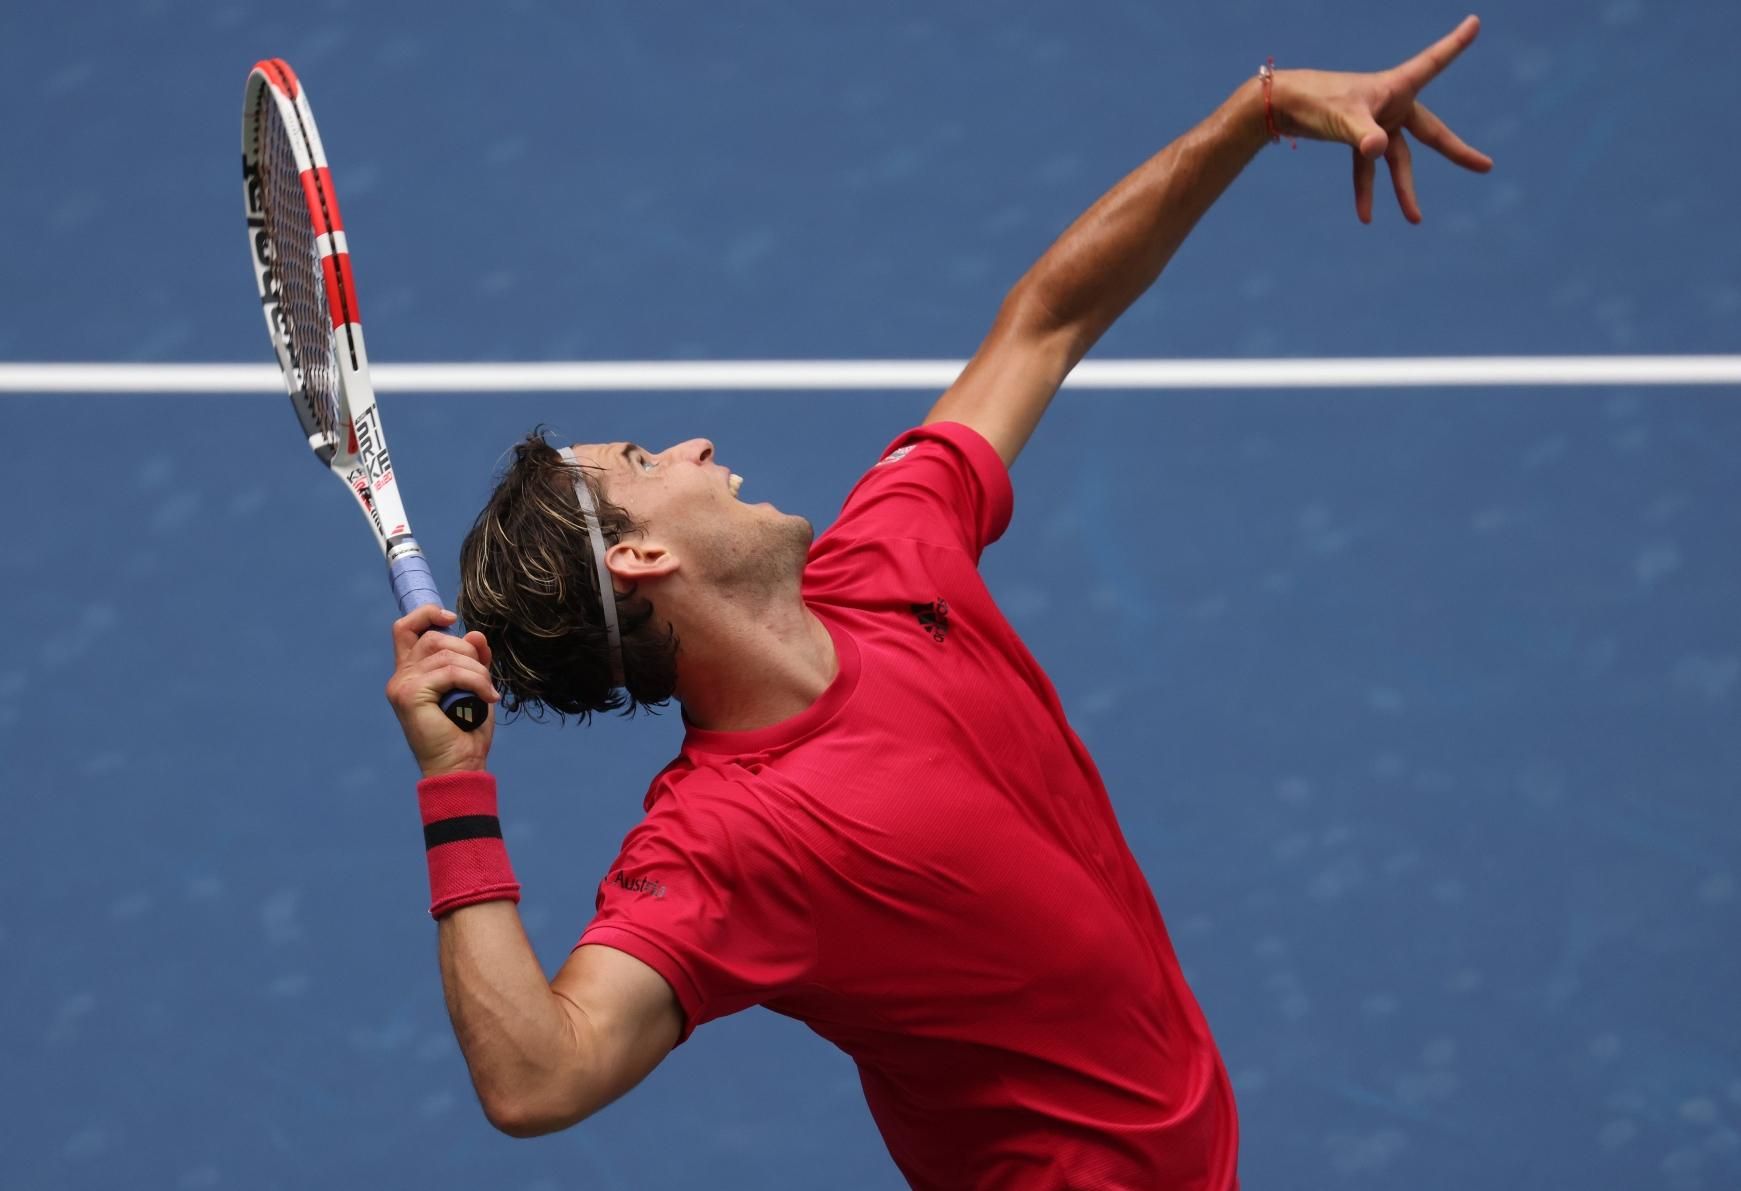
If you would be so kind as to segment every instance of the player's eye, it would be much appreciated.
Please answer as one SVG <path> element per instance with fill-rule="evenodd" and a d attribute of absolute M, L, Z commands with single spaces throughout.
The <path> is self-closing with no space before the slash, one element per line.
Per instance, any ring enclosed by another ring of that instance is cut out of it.
<path fill-rule="evenodd" d="M 644 470 L 650 470 L 656 466 L 656 462 L 648 456 L 642 453 L 640 457 L 640 463 Z"/>

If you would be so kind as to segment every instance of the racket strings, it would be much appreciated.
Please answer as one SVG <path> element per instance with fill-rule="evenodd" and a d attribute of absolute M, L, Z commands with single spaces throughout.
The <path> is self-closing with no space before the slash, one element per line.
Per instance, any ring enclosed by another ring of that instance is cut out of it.
<path fill-rule="evenodd" d="M 314 426 L 305 426 L 312 436 L 318 432 L 336 446 L 343 423 L 338 371 L 321 261 L 294 148 L 275 104 L 266 103 L 261 116 L 260 155 L 265 222 L 271 249 L 271 271 L 280 294 L 281 308 L 287 317 L 291 355 Z"/>

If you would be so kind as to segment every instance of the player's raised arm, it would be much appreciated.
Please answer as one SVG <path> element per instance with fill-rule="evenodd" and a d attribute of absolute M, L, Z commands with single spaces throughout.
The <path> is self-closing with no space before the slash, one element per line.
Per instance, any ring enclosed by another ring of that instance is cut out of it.
<path fill-rule="evenodd" d="M 1017 457 L 1063 379 L 1118 317 L 1154 282 L 1190 231 L 1263 146 L 1280 135 L 1343 143 L 1352 147 L 1357 216 L 1370 221 L 1376 160 L 1385 158 L 1403 215 L 1412 223 L 1421 219 L 1405 131 L 1463 168 L 1485 172 L 1491 159 L 1469 147 L 1415 97 L 1476 38 L 1480 22 L 1471 15 L 1447 36 L 1394 69 L 1366 74 L 1284 70 L 1243 83 L 1212 115 L 1118 183 L 1076 220 L 1009 292 L 990 332 L 959 378 L 936 404 L 926 420 L 964 422 L 986 437 L 1008 465 Z"/>

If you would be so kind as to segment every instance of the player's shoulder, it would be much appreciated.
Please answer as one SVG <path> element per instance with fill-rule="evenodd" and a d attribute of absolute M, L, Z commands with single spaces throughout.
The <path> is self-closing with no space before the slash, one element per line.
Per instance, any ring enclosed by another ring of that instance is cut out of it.
<path fill-rule="evenodd" d="M 885 448 L 866 476 L 876 475 L 880 469 L 888 468 L 911 458 L 936 460 L 973 471 L 1007 475 L 1007 469 L 988 440 L 971 426 L 959 422 L 937 421 L 911 427 L 894 438 Z"/>
<path fill-rule="evenodd" d="M 664 767 L 650 783 L 644 806 L 648 818 L 679 820 L 699 814 L 713 817 L 754 812 L 760 801 L 752 789 L 741 766 L 732 761 L 685 750 Z"/>
<path fill-rule="evenodd" d="M 915 488 L 933 489 L 942 496 L 969 478 L 1007 486 L 1007 473 L 991 445 L 975 431 L 963 424 L 938 422 L 912 427 L 893 438 L 854 482 L 842 505 L 842 518 L 886 495 Z"/>
<path fill-rule="evenodd" d="M 991 444 L 971 426 L 950 422 L 934 422 L 910 428 L 894 438 L 853 485 L 835 522 L 818 542 L 812 561 L 850 542 L 886 542 L 904 538 L 967 549 L 976 560 L 984 546 L 997 539 L 1007 527 L 1013 508 L 1013 494 L 1007 469 Z"/>

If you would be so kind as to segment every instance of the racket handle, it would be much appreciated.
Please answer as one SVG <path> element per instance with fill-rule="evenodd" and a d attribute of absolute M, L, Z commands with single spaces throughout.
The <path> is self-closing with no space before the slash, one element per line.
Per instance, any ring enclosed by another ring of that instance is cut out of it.
<path fill-rule="evenodd" d="M 428 562 L 414 539 L 404 537 L 395 539 L 388 553 L 389 576 L 401 615 L 407 615 L 417 608 L 427 605 L 444 606 Z M 442 710 L 455 725 L 467 732 L 480 728 L 488 719 L 488 705 L 482 698 L 470 692 L 456 689 L 443 694 L 439 701 Z"/>

